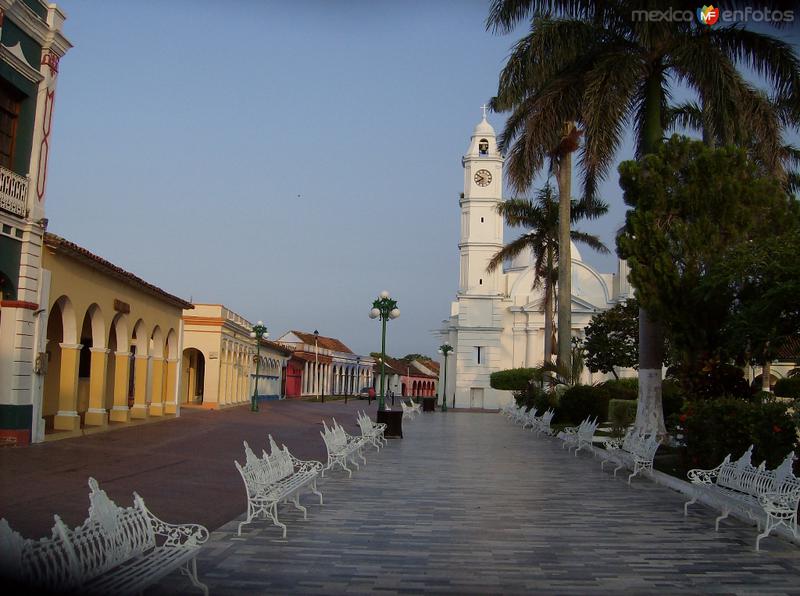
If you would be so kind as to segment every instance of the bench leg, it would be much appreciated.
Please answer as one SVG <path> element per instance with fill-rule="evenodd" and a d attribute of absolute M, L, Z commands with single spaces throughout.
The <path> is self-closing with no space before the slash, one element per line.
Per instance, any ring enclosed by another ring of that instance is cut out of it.
<path fill-rule="evenodd" d="M 727 509 L 723 511 L 723 515 L 720 516 L 716 518 L 715 529 L 715 531 L 719 532 L 719 525 L 720 521 L 721 521 L 729 516 L 730 512 L 731 511 Z"/>
<path fill-rule="evenodd" d="M 364 455 L 363 456 L 363 451 L 360 447 L 357 452 L 358 456 L 362 459 L 364 464 L 366 465 L 367 461 Z"/>
<path fill-rule="evenodd" d="M 294 507 L 304 513 L 304 520 L 307 520 L 307 509 L 299 503 L 299 495 L 295 494 L 293 499 L 290 500 Z"/>
<path fill-rule="evenodd" d="M 249 500 L 248 505 L 247 515 L 246 519 L 238 524 L 237 536 L 241 536 L 242 526 L 248 524 L 252 523 L 252 520 L 256 518 L 261 514 L 266 514 L 262 507 L 257 507 L 253 505 Z"/>
<path fill-rule="evenodd" d="M 614 470 L 614 477 L 616 477 L 618 471 L 624 467 L 624 465 L 623 464 L 619 464 Z"/>
<path fill-rule="evenodd" d="M 209 596 L 209 590 L 206 585 L 199 581 L 197 574 L 196 559 L 193 559 L 186 563 L 181 569 L 182 574 L 187 575 L 193 586 L 194 586 L 202 590 L 204 596 Z"/>
<path fill-rule="evenodd" d="M 767 515 L 765 526 L 765 530 L 759 534 L 756 540 L 756 551 L 760 551 L 760 543 L 761 539 L 767 537 L 770 533 L 772 529 L 780 523 L 776 523 L 772 520 L 774 519 L 771 515 Z"/>
<path fill-rule="evenodd" d="M 323 503 L 323 497 L 322 493 L 318 490 L 316 485 L 316 481 L 315 479 L 311 485 L 311 492 L 316 495 L 319 496 L 320 504 L 321 506 Z"/>
<path fill-rule="evenodd" d="M 277 508 L 277 502 L 274 502 L 267 512 L 269 517 L 273 520 L 273 524 L 283 529 L 283 538 L 286 538 L 287 533 L 287 529 L 286 525 L 281 523 L 278 519 Z"/>
<path fill-rule="evenodd" d="M 685 503 L 684 508 L 684 516 L 686 517 L 688 514 L 688 506 L 693 504 L 697 502 L 698 498 L 696 494 L 691 500 Z"/>

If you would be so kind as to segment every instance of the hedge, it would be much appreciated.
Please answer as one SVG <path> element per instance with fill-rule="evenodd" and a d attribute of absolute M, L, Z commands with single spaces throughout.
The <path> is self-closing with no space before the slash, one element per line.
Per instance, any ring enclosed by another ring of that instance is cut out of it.
<path fill-rule="evenodd" d="M 791 377 L 778 379 L 774 387 L 774 394 L 781 397 L 786 397 L 798 399 L 800 398 L 800 376 Z"/>
<path fill-rule="evenodd" d="M 608 420 L 608 407 L 609 403 L 608 392 L 600 386 L 577 385 L 568 388 L 560 398 L 556 418 L 559 423 L 569 423 L 578 424 L 588 417 L 597 418 L 601 422 Z"/>
<path fill-rule="evenodd" d="M 490 386 L 494 389 L 500 390 L 521 391 L 527 390 L 530 381 L 541 382 L 542 378 L 542 371 L 538 368 L 518 368 L 493 372 L 490 376 Z"/>
<path fill-rule="evenodd" d="M 608 410 L 608 416 L 610 421 L 616 426 L 625 427 L 634 422 L 636 417 L 638 403 L 636 400 L 618 399 L 613 399 L 609 401 Z"/>

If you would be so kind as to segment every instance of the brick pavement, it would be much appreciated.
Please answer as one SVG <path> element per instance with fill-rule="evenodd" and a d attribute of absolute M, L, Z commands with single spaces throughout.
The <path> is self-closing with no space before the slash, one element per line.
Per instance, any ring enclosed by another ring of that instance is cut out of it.
<path fill-rule="evenodd" d="M 121 428 L 112 431 L 17 448 L 0 448 L 0 517 L 6 517 L 13 528 L 29 538 L 49 535 L 55 512 L 70 525 L 77 525 L 86 518 L 88 507 L 88 476 L 94 476 L 111 498 L 122 504 L 130 504 L 132 492 L 137 491 L 156 515 L 169 522 L 198 522 L 213 530 L 240 514 L 246 507 L 241 478 L 233 465 L 233 459 L 243 460 L 242 439 L 259 449 L 266 444 L 267 432 L 286 444 L 298 457 L 320 459 L 325 458 L 325 448 L 320 434 L 322 416 L 336 416 L 338 421 L 355 432 L 356 409 L 368 409 L 373 418 L 377 406 L 374 401 L 369 409 L 366 400 L 349 400 L 348 404 L 338 401 L 323 404 L 299 401 L 263 402 L 259 413 L 252 413 L 247 406 L 214 411 L 185 409 L 180 418 Z"/>
<path fill-rule="evenodd" d="M 534 437 L 495 414 L 434 414 L 426 414 L 404 425 L 406 438 L 368 456 L 368 463 L 349 480 L 339 471 L 322 484 L 326 505 L 319 507 L 307 496 L 308 522 L 289 506 L 281 517 L 288 525 L 288 539 L 282 540 L 279 529 L 266 522 L 245 526 L 242 538 L 236 538 L 236 520 L 215 531 L 197 561 L 201 580 L 208 583 L 213 594 L 334 594 L 385 593 L 512 594 L 516 593 L 575 594 L 625 593 L 640 594 L 800 594 L 800 549 L 777 537 L 764 540 L 761 553 L 753 552 L 755 529 L 735 520 L 724 520 L 720 534 L 713 532 L 714 513 L 697 505 L 686 519 L 682 514 L 683 496 L 641 478 L 631 486 L 600 471 L 598 461 L 586 456 L 576 458 L 561 449 L 559 441 Z M 161 595 L 187 591 L 186 580 L 174 573 L 155 591 Z"/>

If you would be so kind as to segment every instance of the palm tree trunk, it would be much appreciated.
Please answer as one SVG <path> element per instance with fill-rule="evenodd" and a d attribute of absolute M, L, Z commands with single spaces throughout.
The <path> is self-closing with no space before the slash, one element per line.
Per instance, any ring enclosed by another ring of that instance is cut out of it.
<path fill-rule="evenodd" d="M 663 329 L 660 324 L 651 317 L 645 309 L 640 308 L 639 317 L 639 381 L 638 402 L 635 427 L 639 432 L 657 433 L 661 438 L 666 434 L 664 420 L 662 398 Z M 662 142 L 664 132 L 662 122 L 662 85 L 663 71 L 660 65 L 654 65 L 654 69 L 646 83 L 644 118 L 639 156 L 655 153 Z"/>
<path fill-rule="evenodd" d="M 559 247 L 558 270 L 558 350 L 557 363 L 569 370 L 571 366 L 571 249 L 570 241 L 571 221 L 571 194 L 572 152 L 568 150 L 560 156 L 558 171 L 559 203 Z M 564 137 L 568 137 L 575 127 L 573 121 L 565 124 Z"/>
<path fill-rule="evenodd" d="M 545 294 L 544 306 L 545 322 L 544 354 L 543 359 L 543 363 L 551 362 L 553 326 L 553 295 L 552 270 L 554 265 L 553 261 L 552 248 L 547 247 L 547 277 L 544 288 Z"/>
<path fill-rule="evenodd" d="M 762 391 L 769 392 L 771 391 L 771 361 L 767 360 L 762 364 Z"/>

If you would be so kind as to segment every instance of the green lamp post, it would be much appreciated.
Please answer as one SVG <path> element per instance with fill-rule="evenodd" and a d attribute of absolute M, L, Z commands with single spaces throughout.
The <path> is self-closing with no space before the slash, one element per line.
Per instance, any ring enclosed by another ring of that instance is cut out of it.
<path fill-rule="evenodd" d="M 438 352 L 444 356 L 444 369 L 442 393 L 442 403 L 441 412 L 447 412 L 446 396 L 447 384 L 446 386 L 447 368 L 447 361 L 449 354 L 453 351 L 453 347 L 446 342 L 439 347 Z M 455 395 L 454 400 L 453 407 L 455 407 Z"/>
<path fill-rule="evenodd" d="M 386 324 L 389 319 L 397 319 L 400 315 L 400 311 L 397 307 L 397 301 L 391 299 L 388 291 L 385 290 L 380 293 L 378 298 L 373 301 L 373 307 L 368 316 L 373 319 L 380 318 L 382 325 L 381 373 L 381 383 L 378 410 L 385 410 L 384 394 L 385 388 L 385 350 Z"/>
<path fill-rule="evenodd" d="M 251 412 L 259 412 L 258 400 L 257 396 L 259 376 L 260 356 L 260 347 L 262 339 L 267 339 L 269 335 L 267 328 L 264 326 L 263 321 L 259 321 L 251 330 L 250 337 L 256 340 L 257 349 L 256 370 L 253 393 L 251 400 Z"/>

